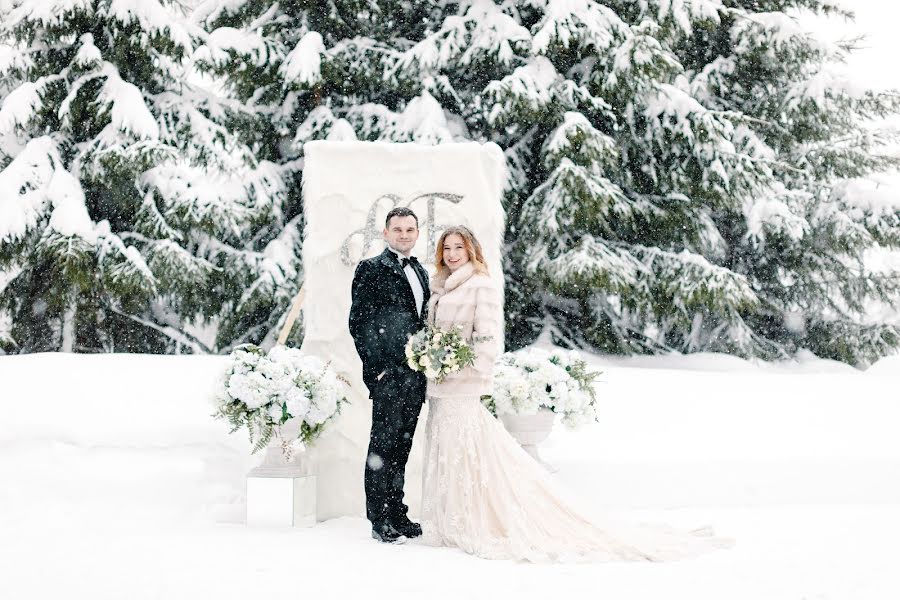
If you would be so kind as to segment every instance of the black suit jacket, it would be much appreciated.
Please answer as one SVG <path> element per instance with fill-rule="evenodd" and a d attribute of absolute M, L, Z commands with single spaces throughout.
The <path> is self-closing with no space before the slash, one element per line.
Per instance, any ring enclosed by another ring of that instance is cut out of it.
<path fill-rule="evenodd" d="M 418 315 L 411 286 L 396 256 L 390 249 L 386 248 L 382 254 L 362 261 L 357 266 L 352 285 L 352 302 L 349 319 L 349 328 L 363 365 L 363 380 L 371 391 L 380 373 L 413 375 L 417 374 L 407 367 L 404 349 L 410 335 L 424 328 L 430 291 L 427 271 L 418 262 L 413 265 L 424 292 L 422 316 Z"/>

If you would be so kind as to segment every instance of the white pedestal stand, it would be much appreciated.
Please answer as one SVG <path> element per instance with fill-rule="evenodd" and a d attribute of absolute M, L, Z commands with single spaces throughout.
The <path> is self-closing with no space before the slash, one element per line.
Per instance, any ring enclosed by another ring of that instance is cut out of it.
<path fill-rule="evenodd" d="M 309 449 L 299 453 L 295 452 L 290 461 L 285 460 L 282 445 L 282 440 L 276 437 L 266 449 L 263 462 L 248 473 L 247 480 L 247 526 L 303 527 L 310 527 L 316 524 L 316 478 L 311 467 L 312 461 Z M 281 426 L 283 439 L 292 439 L 296 437 L 297 430 L 289 422 Z"/>

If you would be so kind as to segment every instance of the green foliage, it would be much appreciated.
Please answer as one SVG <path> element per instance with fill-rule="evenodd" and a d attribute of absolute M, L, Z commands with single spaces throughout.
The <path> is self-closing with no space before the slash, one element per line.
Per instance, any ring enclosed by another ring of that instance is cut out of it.
<path fill-rule="evenodd" d="M 4 18 L 0 33 L 18 52 L 0 74 L 0 88 L 30 92 L 34 110 L 13 120 L 19 146 L 48 133 L 60 158 L 49 162 L 77 177 L 91 221 L 102 226 L 96 240 L 68 240 L 43 234 L 53 207 L 43 207 L 38 226 L 16 239 L 0 237 L 0 267 L 23 269 L 0 295 L 0 305 L 16 316 L 12 346 L 53 348 L 61 338 L 62 316 L 75 297 L 78 346 L 94 350 L 129 343 L 111 325 L 145 328 L 148 349 L 225 351 L 243 342 L 271 343 L 301 278 L 301 171 L 304 141 L 327 138 L 441 143 L 460 140 L 494 141 L 504 149 L 509 169 L 505 258 L 507 348 L 523 347 L 546 328 L 557 343 L 614 352 L 723 351 L 746 356 L 783 357 L 801 348 L 862 365 L 899 347 L 890 326 L 865 321 L 869 303 L 900 304 L 900 277 L 867 272 L 862 256 L 873 249 L 900 248 L 900 213 L 895 202 L 872 201 L 854 181 L 899 166 L 890 132 L 873 129 L 870 120 L 900 113 L 900 94 L 847 89 L 832 68 L 846 56 L 847 45 L 823 43 L 802 31 L 786 13 L 800 8 L 821 14 L 847 13 L 829 0 L 716 1 L 434 2 L 430 0 L 218 1 L 201 2 L 189 21 L 176 16 L 150 25 L 113 16 L 109 2 L 96 0 L 41 21 L 15 10 Z M 155 126 L 116 126 L 113 90 L 142 99 Z M 217 189 L 237 189 L 210 202 L 204 171 L 237 175 Z M 202 344 L 187 333 L 192 322 L 212 324 L 216 341 Z M 212 80 L 216 93 L 186 82 L 188 64 Z M 50 177 L 29 179 L 26 188 L 43 189 Z M 800 314 L 805 327 L 788 327 L 785 320 Z M 47 283 L 45 271 L 68 278 Z M 16 157 L 0 155 L 2 169 Z M 272 265 L 269 256 L 290 257 Z"/>
<path fill-rule="evenodd" d="M 265 159 L 273 145 L 259 146 L 259 131 L 266 131 L 270 123 L 238 103 L 222 99 L 192 82 L 189 59 L 206 34 L 180 14 L 179 5 L 151 0 L 134 5 L 98 0 L 75 3 L 51 0 L 39 6 L 13 0 L 0 13 L 0 41 L 8 51 L 0 82 L 8 91 L 3 116 L 13 155 L 0 160 L 0 177 L 8 187 L 22 190 L 16 199 L 26 231 L 0 232 L 0 268 L 16 266 L 17 275 L 0 296 L 0 307 L 15 316 L 11 342 L 19 351 L 69 349 L 88 351 L 204 352 L 226 350 L 243 340 L 262 342 L 284 311 L 298 284 L 298 232 L 286 230 L 297 226 L 298 191 L 289 191 L 286 181 L 294 176 Z M 233 307 L 232 300 L 251 287 L 258 290 L 248 311 Z M 265 253 L 272 242 L 287 246 L 289 260 L 272 261 Z M 189 332 L 195 322 L 209 328 L 216 339 L 202 342 Z M 245 326 L 236 334 L 232 318 Z"/>

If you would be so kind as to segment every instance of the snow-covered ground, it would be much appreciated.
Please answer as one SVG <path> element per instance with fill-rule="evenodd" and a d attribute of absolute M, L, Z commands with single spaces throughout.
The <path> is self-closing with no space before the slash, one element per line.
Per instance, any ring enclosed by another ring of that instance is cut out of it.
<path fill-rule="evenodd" d="M 900 597 L 900 578 L 896 574 L 900 528 L 899 356 L 885 359 L 863 372 L 838 363 L 811 358 L 786 364 L 755 364 L 721 354 L 617 359 L 585 355 L 603 371 L 601 422 L 575 433 L 557 429 L 542 449 L 545 458 L 559 468 L 556 477 L 611 516 L 628 521 L 662 522 L 685 528 L 707 525 L 736 541 L 735 547 L 681 562 L 578 565 L 534 565 L 480 560 L 453 549 L 435 549 L 415 544 L 383 546 L 370 539 L 364 519 L 340 518 L 306 529 L 254 529 L 243 525 L 244 474 L 250 464 L 243 436 L 227 436 L 225 423 L 211 420 L 207 396 L 224 361 L 222 357 L 99 356 L 48 354 L 0 357 L 0 595 L 4 598 L 175 599 L 326 596 L 340 598 L 529 598 L 829 600 L 894 599 Z"/>

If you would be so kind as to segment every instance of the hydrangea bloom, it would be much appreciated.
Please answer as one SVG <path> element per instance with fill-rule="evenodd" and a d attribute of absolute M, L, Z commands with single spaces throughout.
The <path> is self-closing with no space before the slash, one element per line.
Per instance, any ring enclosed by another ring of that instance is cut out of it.
<path fill-rule="evenodd" d="M 575 428 L 597 420 L 595 391 L 592 385 L 599 373 L 588 371 L 586 363 L 574 352 L 562 350 L 547 351 L 539 348 L 530 348 L 514 352 L 506 353 L 499 358 L 494 370 L 494 384 L 492 397 L 485 398 L 485 405 L 495 414 L 535 414 L 543 407 L 561 415 L 563 424 L 570 428 Z"/>

